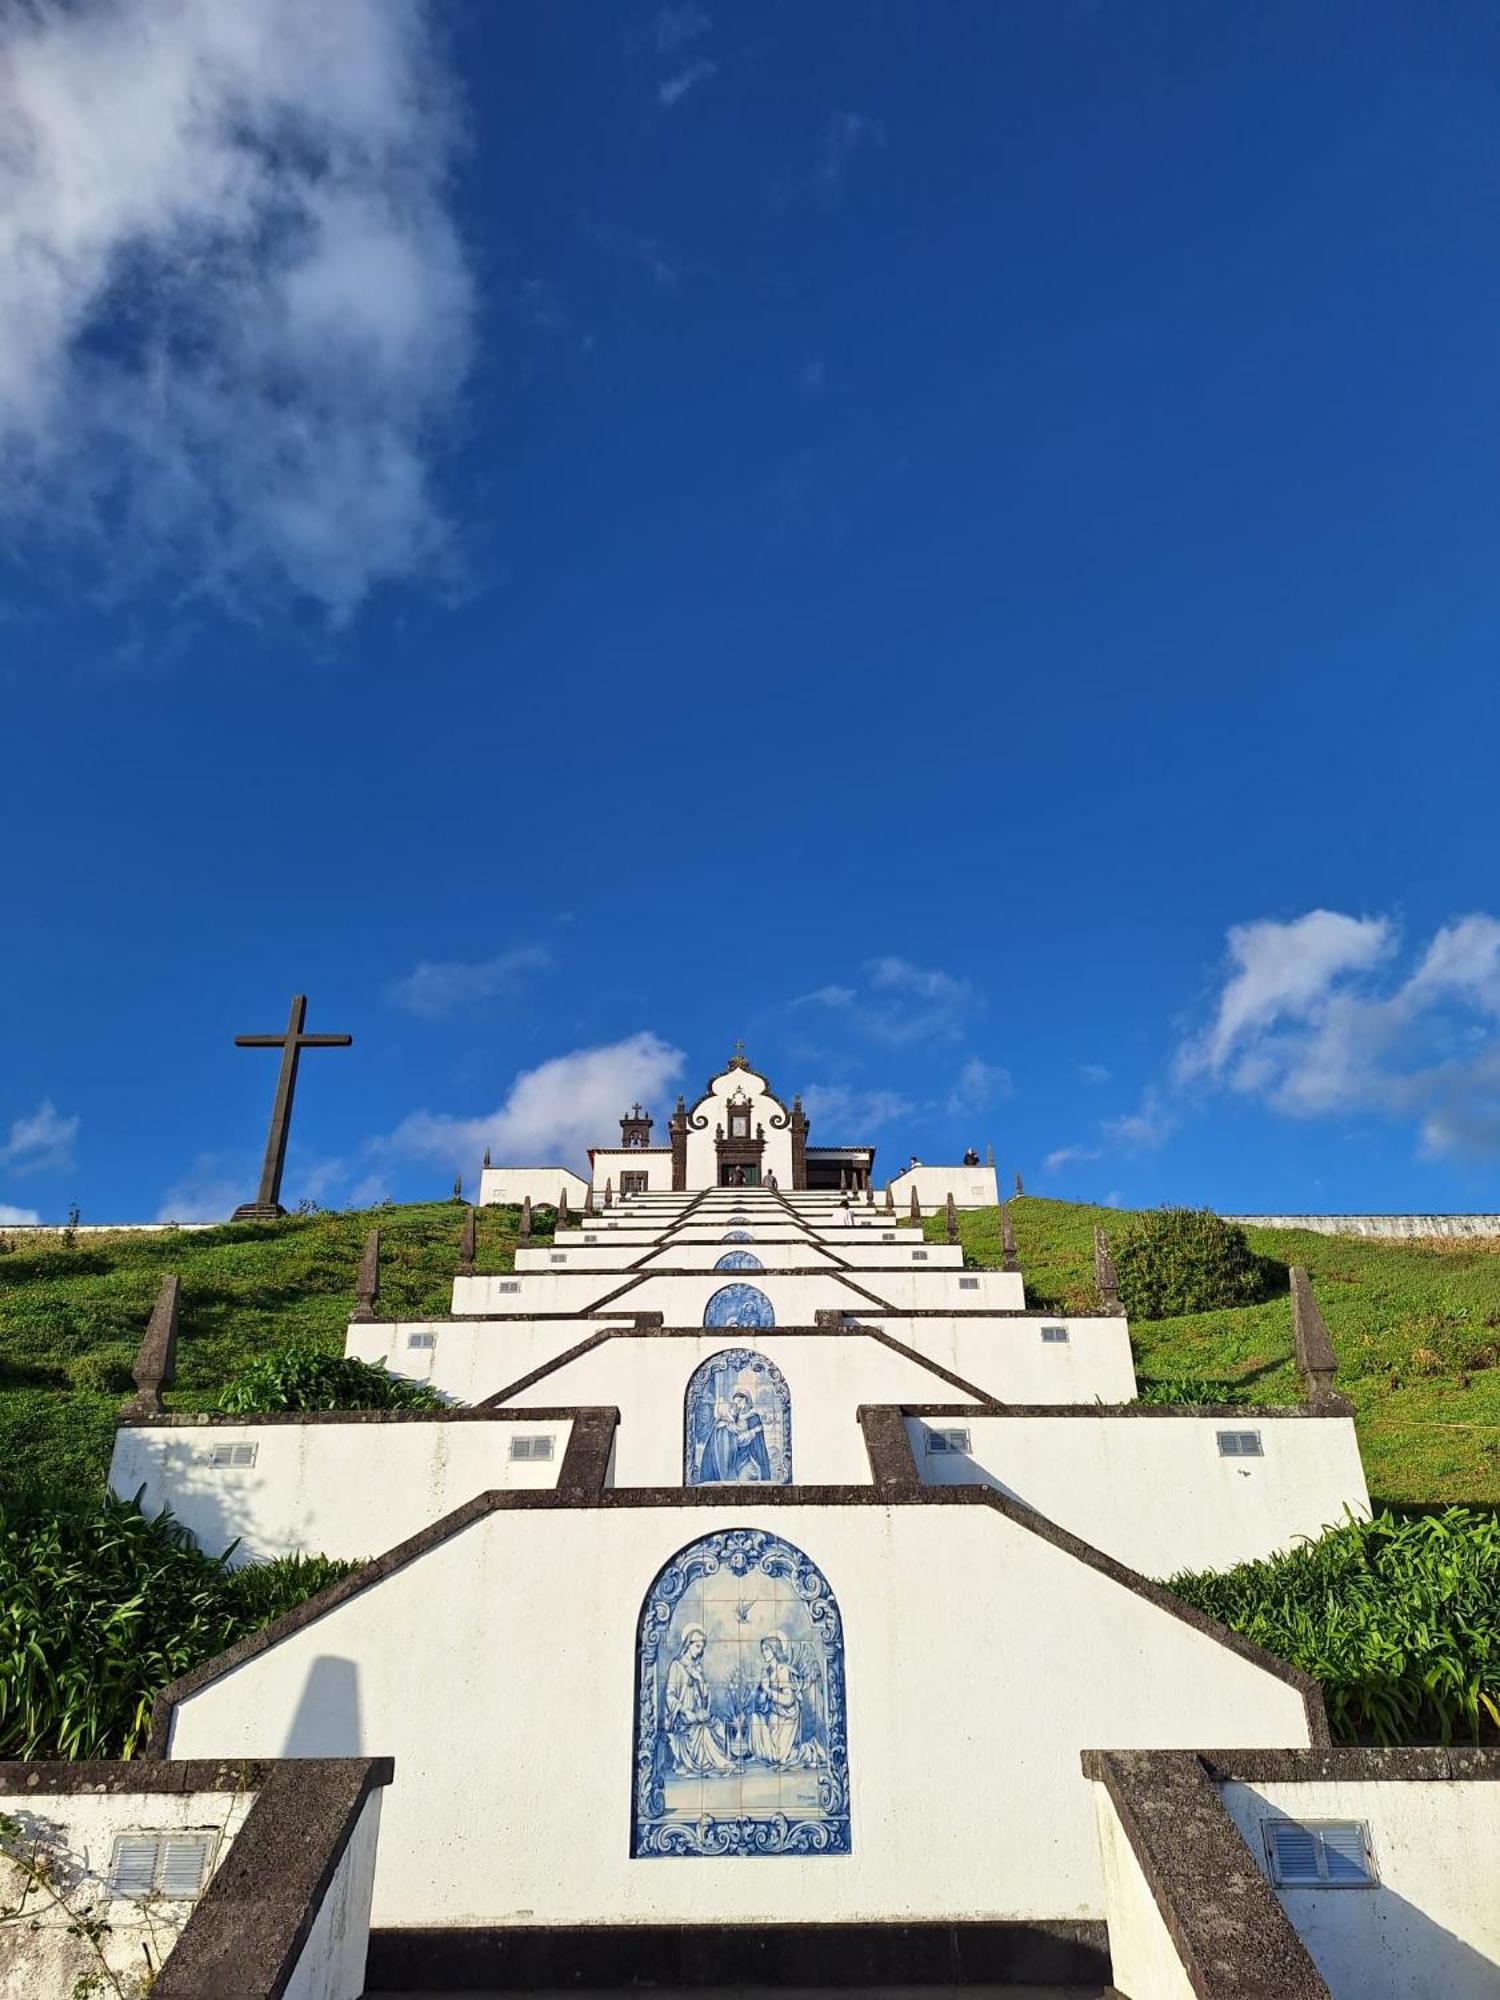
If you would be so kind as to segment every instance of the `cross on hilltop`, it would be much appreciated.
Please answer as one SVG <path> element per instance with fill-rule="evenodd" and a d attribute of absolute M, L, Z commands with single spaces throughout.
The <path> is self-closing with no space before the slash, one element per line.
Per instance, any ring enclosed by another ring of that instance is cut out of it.
<path fill-rule="evenodd" d="M 287 1028 L 283 1035 L 236 1035 L 236 1046 L 253 1048 L 280 1047 L 282 1057 L 256 1201 L 239 1205 L 231 1220 L 272 1220 L 285 1214 L 280 1195 L 300 1053 L 305 1048 L 352 1046 L 351 1034 L 311 1035 L 303 1032 L 307 1003 L 306 995 L 293 996 Z"/>

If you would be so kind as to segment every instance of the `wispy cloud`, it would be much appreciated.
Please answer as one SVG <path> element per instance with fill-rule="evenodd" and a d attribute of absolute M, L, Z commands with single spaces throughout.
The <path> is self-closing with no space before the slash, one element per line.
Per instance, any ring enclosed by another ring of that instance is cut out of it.
<path fill-rule="evenodd" d="M 653 39 L 658 53 L 672 55 L 708 32 L 712 25 L 712 18 L 689 0 L 684 4 L 663 6 L 655 16 L 652 26 Z"/>
<path fill-rule="evenodd" d="M 519 1074 L 500 1105 L 488 1113 L 459 1115 L 422 1110 L 409 1115 L 392 1133 L 371 1143 L 369 1154 L 377 1161 L 402 1157 L 438 1160 L 447 1171 L 472 1172 L 487 1145 L 497 1157 L 518 1165 L 582 1164 L 588 1146 L 605 1140 L 630 1102 L 658 1100 L 683 1071 L 684 1054 L 645 1030 L 615 1043 L 576 1050 Z"/>
<path fill-rule="evenodd" d="M 661 81 L 658 86 L 658 99 L 666 108 L 674 106 L 699 85 L 713 78 L 718 72 L 718 63 L 701 56 L 673 75 Z"/>
<path fill-rule="evenodd" d="M 74 1147 L 81 1122 L 77 1115 L 63 1117 L 49 1098 L 43 1101 L 35 1112 L 15 1118 L 4 1141 L 0 1143 L 0 1165 L 19 1175 L 66 1169 L 72 1162 Z"/>
<path fill-rule="evenodd" d="M 0 1203 L 0 1226 L 32 1224 L 39 1223 L 41 1219 L 39 1211 Z"/>
<path fill-rule="evenodd" d="M 154 1219 L 159 1222 L 200 1223 L 226 1221 L 236 1206 L 255 1196 L 255 1168 L 249 1156 L 230 1152 L 206 1152 L 198 1155 L 188 1169 L 163 1194 Z"/>
<path fill-rule="evenodd" d="M 1043 1164 L 1044 1172 L 1052 1174 L 1076 1162 L 1088 1162 L 1096 1160 L 1101 1156 L 1101 1148 L 1074 1145 L 1056 1148 L 1045 1156 Z"/>
<path fill-rule="evenodd" d="M 1013 1083 L 1008 1069 L 973 1057 L 963 1064 L 944 1102 L 944 1108 L 952 1116 L 959 1117 L 979 1111 L 997 1100 L 1007 1098 L 1013 1094 Z"/>
<path fill-rule="evenodd" d="M 434 489 L 433 445 L 454 408 L 472 349 L 473 283 L 451 210 L 447 178 L 460 126 L 425 0 L 28 0 L 0 21 L 0 394 L 0 509 L 15 534 L 94 559 L 102 572 L 244 606 L 291 595 L 345 621 L 378 583 L 449 571 L 452 538 Z"/>
<path fill-rule="evenodd" d="M 871 1133 L 912 1114 L 917 1107 L 912 1100 L 894 1091 L 813 1083 L 801 1093 L 810 1123 L 818 1128 L 818 1137 L 810 1143 L 835 1145 L 862 1142 Z"/>
<path fill-rule="evenodd" d="M 884 126 L 879 119 L 844 110 L 836 110 L 830 116 L 824 131 L 823 144 L 815 179 L 817 185 L 827 197 L 836 198 L 841 190 L 851 162 L 863 149 L 883 147 L 885 140 Z"/>
<path fill-rule="evenodd" d="M 1102 1085 L 1110 1080 L 1111 1073 L 1109 1069 L 1101 1064 L 1090 1062 L 1081 1062 L 1074 1065 L 1081 1080 L 1091 1085 Z"/>
<path fill-rule="evenodd" d="M 790 1009 L 826 1009 L 840 1014 L 852 1031 L 886 1047 L 958 1040 L 984 1003 L 971 981 L 939 968 L 921 967 L 899 956 L 889 955 L 869 960 L 863 968 L 860 987 L 829 983 L 788 1002 Z"/>
<path fill-rule="evenodd" d="M 480 961 L 425 961 L 388 988 L 389 1003 L 424 1019 L 439 1019 L 463 1007 L 500 997 L 508 997 L 518 992 L 528 975 L 551 966 L 552 954 L 544 945 L 531 944 L 519 946 Z"/>

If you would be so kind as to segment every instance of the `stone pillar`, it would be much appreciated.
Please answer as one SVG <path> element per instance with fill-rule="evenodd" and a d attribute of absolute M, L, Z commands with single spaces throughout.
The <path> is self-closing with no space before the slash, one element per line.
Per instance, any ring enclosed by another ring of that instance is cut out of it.
<path fill-rule="evenodd" d="M 532 1231 L 532 1205 L 529 1195 L 523 1197 L 517 1231 L 517 1242 L 525 1242 L 530 1238 Z"/>
<path fill-rule="evenodd" d="M 375 1319 L 379 1293 L 380 1234 L 378 1228 L 373 1228 L 367 1237 L 356 1280 L 356 1306 L 352 1318 L 357 1321 L 367 1321 Z"/>
<path fill-rule="evenodd" d="M 476 1209 L 469 1207 L 461 1234 L 459 1252 L 459 1274 L 466 1276 L 474 1276 L 477 1247 Z"/>
<path fill-rule="evenodd" d="M 807 1186 L 806 1148 L 809 1123 L 804 1112 L 799 1094 L 794 1096 L 790 1117 L 790 1131 L 792 1155 L 792 1185 L 794 1191 L 805 1190 Z"/>
<path fill-rule="evenodd" d="M 1012 1217 L 1009 1203 L 1002 1203 L 1000 1210 L 1001 1241 L 1002 1253 L 1002 1268 L 1007 1271 L 1018 1271 L 1020 1268 L 1017 1256 Z"/>
<path fill-rule="evenodd" d="M 946 1233 L 948 1243 L 956 1244 L 960 1241 L 958 1215 L 955 1199 L 951 1191 L 947 1194 L 945 1209 Z"/>
<path fill-rule="evenodd" d="M 1095 1279 L 1102 1309 L 1108 1315 L 1119 1315 L 1122 1310 L 1114 1261 L 1102 1226 L 1096 1224 L 1093 1230 Z"/>
<path fill-rule="evenodd" d="M 1307 1402 L 1314 1409 L 1328 1411 L 1348 1411 L 1351 1405 L 1334 1390 L 1336 1358 L 1326 1326 L 1312 1290 L 1305 1267 L 1291 1267 L 1290 1278 L 1295 1357 Z"/>
<path fill-rule="evenodd" d="M 893 1216 L 895 1212 L 895 1203 L 892 1183 L 888 1181 L 886 1186 L 884 1207 L 886 1213 Z"/>
<path fill-rule="evenodd" d="M 922 1215 L 921 1206 L 916 1186 L 914 1183 L 910 1195 L 910 1220 L 914 1222 L 920 1222 Z"/>
<path fill-rule="evenodd" d="M 159 1414 L 163 1409 L 160 1391 L 175 1383 L 175 1351 L 179 1324 L 181 1281 L 179 1275 L 164 1275 L 132 1372 L 137 1394 L 121 1411 L 122 1421 Z"/>

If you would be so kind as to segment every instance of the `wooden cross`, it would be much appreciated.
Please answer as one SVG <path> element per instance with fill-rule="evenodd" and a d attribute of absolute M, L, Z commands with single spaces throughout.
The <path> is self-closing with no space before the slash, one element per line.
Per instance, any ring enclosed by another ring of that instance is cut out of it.
<path fill-rule="evenodd" d="M 289 1133 L 290 1120 L 301 1050 L 305 1048 L 352 1046 L 352 1035 L 312 1035 L 303 1033 L 307 996 L 297 995 L 292 999 L 287 1029 L 283 1035 L 236 1035 L 236 1046 L 255 1048 L 281 1048 L 282 1057 L 256 1202 L 243 1204 L 234 1211 L 233 1220 L 276 1218 L 286 1213 L 279 1200 Z"/>

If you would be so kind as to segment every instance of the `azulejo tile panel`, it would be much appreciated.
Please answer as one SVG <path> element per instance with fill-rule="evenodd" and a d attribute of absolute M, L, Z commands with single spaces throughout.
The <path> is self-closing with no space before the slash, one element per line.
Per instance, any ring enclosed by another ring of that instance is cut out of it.
<path fill-rule="evenodd" d="M 756 1287 L 741 1282 L 719 1288 L 708 1300 L 704 1311 L 703 1324 L 705 1328 L 766 1330 L 775 1327 L 774 1310 L 768 1297 Z"/>
<path fill-rule="evenodd" d="M 711 1356 L 694 1370 L 686 1389 L 684 1424 L 684 1481 L 685 1485 L 724 1484 L 792 1484 L 791 1414 L 790 1395 L 783 1373 L 768 1358 L 751 1349 L 730 1348 Z"/>
<path fill-rule="evenodd" d="M 733 1528 L 703 1537 L 675 1555 L 654 1580 L 643 1605 L 638 1630 L 633 1856 L 732 1857 L 844 1854 L 851 1850 L 850 1803 L 842 1627 L 837 1601 L 821 1571 L 804 1552 L 765 1529 Z"/>
<path fill-rule="evenodd" d="M 713 1268 L 717 1271 L 734 1270 L 762 1270 L 764 1267 L 760 1259 L 751 1252 L 742 1250 L 735 1250 L 726 1253 L 717 1260 Z"/>
<path fill-rule="evenodd" d="M 747 1230 L 739 1229 L 734 1229 L 727 1232 L 719 1239 L 724 1242 L 748 1242 L 753 1240 L 751 1233 Z"/>

